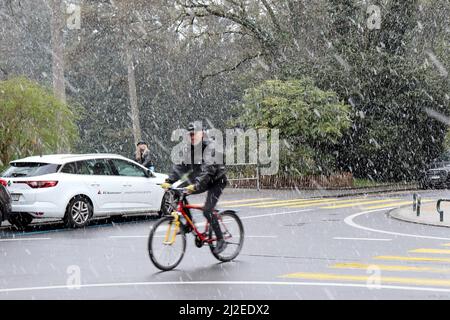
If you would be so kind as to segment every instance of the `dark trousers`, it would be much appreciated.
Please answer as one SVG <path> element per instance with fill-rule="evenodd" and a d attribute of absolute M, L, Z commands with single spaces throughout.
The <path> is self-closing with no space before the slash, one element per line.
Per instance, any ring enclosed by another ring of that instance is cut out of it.
<path fill-rule="evenodd" d="M 218 240 L 223 239 L 223 234 L 218 220 L 213 213 L 216 206 L 221 195 L 227 184 L 226 181 L 221 181 L 216 183 L 211 187 L 209 188 L 204 206 L 204 210 L 203 213 L 205 217 L 210 223 L 215 234 Z"/>
<path fill-rule="evenodd" d="M 220 230 L 220 225 L 216 217 L 213 213 L 216 206 L 223 191 L 227 185 L 227 179 L 225 178 L 216 182 L 207 189 L 207 193 L 206 200 L 204 206 L 203 214 L 207 220 L 210 224 L 218 240 L 223 239 L 223 234 L 221 228 Z M 189 183 L 187 182 L 180 185 L 180 187 L 186 187 Z M 201 191 L 194 192 L 194 194 L 198 194 L 206 191 L 199 190 Z M 191 213 L 187 210 L 186 210 L 189 217 L 192 218 Z"/>

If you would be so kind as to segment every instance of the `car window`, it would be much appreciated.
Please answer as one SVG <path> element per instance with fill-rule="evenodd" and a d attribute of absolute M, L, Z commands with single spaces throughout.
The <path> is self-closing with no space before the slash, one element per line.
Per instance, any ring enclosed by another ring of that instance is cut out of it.
<path fill-rule="evenodd" d="M 71 162 L 73 163 L 69 163 L 65 164 L 61 170 L 61 173 L 76 174 L 77 172 L 77 166 L 75 162 Z"/>
<path fill-rule="evenodd" d="M 145 170 L 142 168 L 130 162 L 124 160 L 116 159 L 112 159 L 112 163 L 113 163 L 117 171 L 120 176 L 143 177 L 147 177 Z"/>
<path fill-rule="evenodd" d="M 109 163 L 106 159 L 93 159 L 91 160 L 81 161 L 79 170 L 80 174 L 86 174 L 85 172 L 90 172 L 87 174 L 93 175 L 114 175 L 114 173 Z"/>
<path fill-rule="evenodd" d="M 93 171 L 91 166 L 90 165 L 87 161 L 79 161 L 75 163 L 77 168 L 76 174 L 83 175 L 93 175 Z"/>
<path fill-rule="evenodd" d="M 63 173 L 75 174 L 80 175 L 115 175 L 108 161 L 104 159 L 93 159 L 91 160 L 79 161 L 65 164 L 61 171 Z"/>
<path fill-rule="evenodd" d="M 17 163 L 12 163 L 10 167 L 1 175 L 4 177 L 31 177 L 38 176 L 55 173 L 60 169 L 60 165 L 56 164 L 40 163 L 32 162 L 27 163 L 23 162 L 15 162 Z"/>

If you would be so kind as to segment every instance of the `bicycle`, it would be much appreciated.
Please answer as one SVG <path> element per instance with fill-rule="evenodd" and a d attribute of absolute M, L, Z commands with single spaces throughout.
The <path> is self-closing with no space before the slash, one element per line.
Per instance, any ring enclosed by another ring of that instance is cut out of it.
<path fill-rule="evenodd" d="M 229 210 L 221 212 L 214 210 L 213 214 L 215 215 L 219 222 L 224 238 L 227 243 L 226 249 L 220 253 L 214 253 L 216 239 L 210 223 L 206 220 L 204 232 L 201 232 L 194 223 L 188 214 L 192 209 L 203 211 L 203 206 L 197 205 L 189 204 L 187 200 L 188 195 L 184 188 L 170 188 L 177 195 L 178 201 L 176 209 L 170 215 L 162 217 L 151 229 L 148 241 L 148 250 L 150 258 L 154 265 L 159 269 L 163 271 L 169 271 L 177 267 L 182 260 L 184 256 L 186 248 L 186 235 L 185 231 L 187 227 L 191 228 L 192 232 L 195 237 L 195 245 L 200 248 L 207 244 L 215 258 L 222 262 L 228 262 L 234 260 L 239 254 L 242 248 L 244 240 L 244 230 L 242 222 L 235 211 Z M 181 221 L 182 216 L 186 222 L 186 224 Z M 162 261 L 167 258 L 168 261 Z"/>

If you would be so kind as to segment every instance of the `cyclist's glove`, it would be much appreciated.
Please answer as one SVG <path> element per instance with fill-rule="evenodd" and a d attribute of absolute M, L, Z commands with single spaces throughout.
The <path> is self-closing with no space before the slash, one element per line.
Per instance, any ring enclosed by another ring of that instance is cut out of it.
<path fill-rule="evenodd" d="M 190 185 L 185 188 L 188 193 L 193 193 L 197 190 L 196 189 L 195 185 Z"/>
<path fill-rule="evenodd" d="M 168 189 L 173 185 L 167 181 L 165 181 L 162 185 L 161 183 L 161 187 L 166 190 Z"/>

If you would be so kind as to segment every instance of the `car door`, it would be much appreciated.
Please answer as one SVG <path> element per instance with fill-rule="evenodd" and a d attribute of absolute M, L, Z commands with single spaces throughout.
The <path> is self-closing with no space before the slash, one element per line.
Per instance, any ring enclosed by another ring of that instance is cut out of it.
<path fill-rule="evenodd" d="M 124 180 L 122 180 L 125 187 L 123 191 L 123 198 L 122 196 L 123 205 L 128 211 L 139 212 L 154 210 L 159 210 L 161 203 L 157 203 L 159 198 L 155 196 L 160 192 L 160 187 L 155 183 L 154 178 L 148 176 L 148 174 L 145 169 L 130 161 L 119 159 L 111 159 L 111 161 L 116 170 L 116 173 Z"/>
<path fill-rule="evenodd" d="M 124 188 L 122 179 L 115 174 L 109 162 L 105 159 L 91 159 L 77 162 L 77 173 L 83 175 L 84 181 L 90 192 L 94 197 L 99 209 L 97 213 L 121 213 L 123 208 L 122 203 L 123 192 Z"/>

